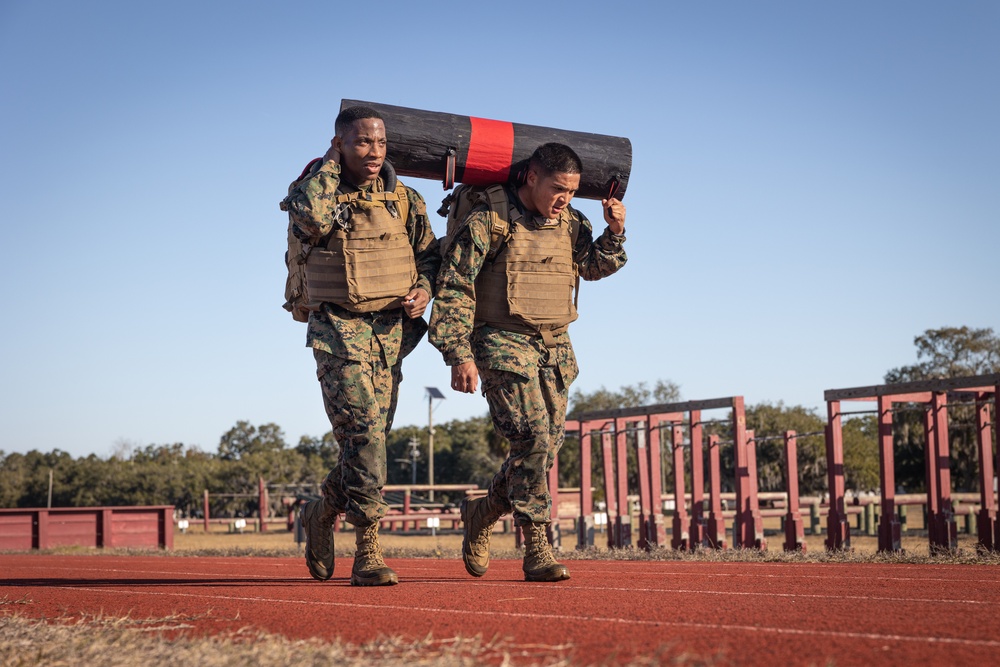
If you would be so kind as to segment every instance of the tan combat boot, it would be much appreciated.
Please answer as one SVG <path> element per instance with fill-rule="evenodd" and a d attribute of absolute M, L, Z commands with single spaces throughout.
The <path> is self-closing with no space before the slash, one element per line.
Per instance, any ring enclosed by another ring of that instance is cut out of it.
<path fill-rule="evenodd" d="M 394 585 L 398 583 L 397 573 L 385 565 L 378 537 L 379 523 L 376 522 L 368 526 L 355 526 L 357 548 L 354 559 L 351 578 L 351 584 L 355 586 L 379 586 Z"/>
<path fill-rule="evenodd" d="M 490 542 L 493 527 L 500 515 L 491 508 L 487 497 L 473 499 L 465 498 L 461 504 L 460 509 L 464 532 L 463 533 L 462 554 L 466 569 L 469 574 L 476 577 L 482 577 L 487 571 L 490 559 Z"/>
<path fill-rule="evenodd" d="M 306 563 L 312 577 L 321 581 L 329 580 L 332 576 L 334 571 L 334 524 L 338 514 L 330 508 L 324 497 L 320 498 L 309 502 L 303 508 L 300 517 L 306 540 L 305 553 Z"/>
<path fill-rule="evenodd" d="M 529 523 L 521 526 L 525 542 L 525 554 L 522 568 L 524 572 L 526 581 L 541 582 L 551 582 L 569 579 L 570 575 L 567 568 L 555 560 L 546 532 L 547 523 Z"/>

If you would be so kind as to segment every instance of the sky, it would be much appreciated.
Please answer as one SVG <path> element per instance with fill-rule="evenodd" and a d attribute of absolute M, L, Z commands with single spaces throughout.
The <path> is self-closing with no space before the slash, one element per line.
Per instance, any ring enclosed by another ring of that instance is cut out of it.
<path fill-rule="evenodd" d="M 291 180 L 328 146 L 341 98 L 630 138 L 634 162 L 626 196 L 628 263 L 618 274 L 580 289 L 580 319 L 570 328 L 581 370 L 573 392 L 675 381 L 685 401 L 743 395 L 748 404 L 781 402 L 822 411 L 824 390 L 879 384 L 888 369 L 916 362 L 913 338 L 928 329 L 954 325 L 1000 330 L 997 255 L 1000 242 L 1000 5 L 993 1 L 691 2 L 539 3 L 397 2 L 102 2 L 2 0 L 0 15 L 0 452 L 52 451 L 106 457 L 124 447 L 179 443 L 211 452 L 238 421 L 279 424 L 289 444 L 329 431 L 304 326 L 282 310 L 287 216 L 277 208 Z M 435 424 L 486 414 L 484 397 L 453 393 L 441 356 L 426 340 L 405 362 L 396 426 L 428 424 L 427 386 L 440 387 L 447 398 L 433 403 Z M 434 211 L 445 193 L 439 181 L 409 179 Z M 604 225 L 597 202 L 574 201 L 600 232 Z M 431 213 L 435 231 L 443 234 L 444 220 Z"/>

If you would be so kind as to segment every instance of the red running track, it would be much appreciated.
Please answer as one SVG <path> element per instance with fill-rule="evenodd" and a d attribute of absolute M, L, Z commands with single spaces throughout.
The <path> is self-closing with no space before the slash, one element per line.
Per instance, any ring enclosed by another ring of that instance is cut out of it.
<path fill-rule="evenodd" d="M 299 638 L 320 637 L 358 644 L 387 635 L 412 639 L 478 636 L 505 639 L 543 655 L 565 655 L 578 665 L 653 655 L 660 647 L 742 665 L 827 664 L 846 665 L 1000 665 L 1000 566 L 945 565 L 567 561 L 573 579 L 553 584 L 524 583 L 518 560 L 494 561 L 486 578 L 471 579 L 458 560 L 388 559 L 402 580 L 398 587 L 359 588 L 348 585 L 350 561 L 338 561 L 335 579 L 319 583 L 310 578 L 301 558 L 0 555 L 0 612 L 50 619 L 77 617 L 81 614 L 128 615 L 137 619 L 178 617 L 184 621 L 163 628 L 202 636 L 249 628 Z"/>

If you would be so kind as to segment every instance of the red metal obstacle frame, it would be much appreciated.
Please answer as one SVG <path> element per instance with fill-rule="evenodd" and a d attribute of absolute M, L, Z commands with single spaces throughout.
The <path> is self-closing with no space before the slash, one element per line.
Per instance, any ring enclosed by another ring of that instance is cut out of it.
<path fill-rule="evenodd" d="M 794 430 L 785 431 L 784 435 L 757 437 L 753 430 L 747 430 L 748 455 L 755 459 L 756 449 L 759 445 L 773 441 L 783 441 L 784 450 L 786 489 L 785 493 L 787 497 L 786 510 L 782 516 L 785 535 L 784 550 L 805 552 L 807 548 L 804 535 L 804 525 L 801 513 L 797 459 L 797 438 L 822 434 L 823 432 L 808 433 L 800 435 Z M 758 494 L 755 478 L 753 484 L 753 493 Z M 751 462 L 751 469 L 756 471 L 756 460 Z"/>
<path fill-rule="evenodd" d="M 567 429 L 580 431 L 581 496 L 578 529 L 578 549 L 594 544 L 594 518 L 591 488 L 591 450 L 594 433 L 601 434 L 608 519 L 608 547 L 621 548 L 632 546 L 630 511 L 628 505 L 627 463 L 628 433 L 633 432 L 637 452 L 640 503 L 638 546 L 644 548 L 666 544 L 666 538 L 660 503 L 662 497 L 660 433 L 669 426 L 673 471 L 675 510 L 673 518 L 671 546 L 676 549 L 693 549 L 700 545 L 716 548 L 726 548 L 725 529 L 720 499 L 719 440 L 714 435 L 709 438 L 710 479 L 711 495 L 707 523 L 703 515 L 704 489 L 702 411 L 714 409 L 730 409 L 733 441 L 736 457 L 735 481 L 737 504 L 734 525 L 734 547 L 767 549 L 756 490 L 757 484 L 755 452 L 751 434 L 747 433 L 743 396 L 730 397 L 591 412 L 567 423 Z M 691 442 L 692 503 L 690 517 L 686 507 L 682 424 L 686 421 L 689 427 Z"/>
<path fill-rule="evenodd" d="M 785 519 L 785 551 L 806 551 L 803 522 L 800 509 L 797 458 L 797 435 L 794 430 L 785 431 L 784 438 L 786 466 L 787 512 Z"/>
<path fill-rule="evenodd" d="M 879 425 L 880 484 L 882 491 L 879 551 L 900 551 L 900 527 L 895 511 L 895 491 L 892 412 L 894 403 L 925 403 L 925 452 L 929 540 L 931 551 L 957 549 L 957 531 L 951 497 L 947 404 L 949 393 L 957 397 L 973 397 L 976 404 L 977 438 L 981 508 L 978 518 L 979 546 L 985 549 L 997 549 L 1000 545 L 1000 526 L 997 521 L 997 506 L 992 490 L 995 471 L 988 400 L 994 400 L 994 416 L 1000 413 L 1000 374 L 986 375 L 825 391 L 828 410 L 826 440 L 830 496 L 826 547 L 831 550 L 850 548 L 850 531 L 845 508 L 845 491 L 841 421 L 840 401 L 877 401 Z"/>

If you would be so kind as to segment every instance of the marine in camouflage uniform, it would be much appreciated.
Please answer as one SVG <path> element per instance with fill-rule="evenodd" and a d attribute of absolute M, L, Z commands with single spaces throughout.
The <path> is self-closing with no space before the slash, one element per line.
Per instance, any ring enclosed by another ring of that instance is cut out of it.
<path fill-rule="evenodd" d="M 512 331 L 476 321 L 477 277 L 486 265 L 491 244 L 489 208 L 484 205 L 473 209 L 443 258 L 430 324 L 429 340 L 442 352 L 446 364 L 452 367 L 452 389 L 470 393 L 476 390 L 476 375 L 480 377 L 496 431 L 509 441 L 509 454 L 491 482 L 486 500 L 462 508 L 467 531 L 463 551 L 467 570 L 476 577 L 484 575 L 489 562 L 489 531 L 497 517 L 510 512 L 521 529 L 548 525 L 552 506 L 546 477 L 564 440 L 568 391 L 579 370 L 568 332 L 556 333 L 548 346 L 541 335 Z M 533 155 L 527 186 L 507 187 L 507 195 L 530 224 L 544 225 L 560 215 L 565 207 L 580 223 L 572 254 L 581 278 L 590 282 L 612 275 L 627 262 L 624 245 L 624 206 L 617 200 L 603 201 L 608 227 L 595 240 L 590 220 L 568 205 L 579 183 L 579 158 L 564 145 L 555 151 L 558 158 L 568 152 L 576 161 L 562 162 L 542 153 L 555 168 L 539 165 L 536 157 L 546 144 Z M 568 571 L 547 567 L 533 579 L 526 556 L 526 579 L 549 581 L 568 577 Z"/>
<path fill-rule="evenodd" d="M 429 301 L 440 262 L 438 244 L 428 220 L 424 200 L 415 190 L 405 187 L 409 203 L 405 224 L 416 265 L 418 279 L 401 306 L 370 312 L 354 312 L 336 303 L 324 302 L 309 316 L 306 345 L 313 349 L 326 411 L 340 449 L 339 462 L 322 483 L 323 498 L 318 506 L 305 508 L 320 518 L 302 516 L 322 523 L 322 539 L 316 538 L 311 559 L 307 552 L 307 565 L 315 578 L 324 580 L 332 576 L 333 562 L 332 522 L 340 512 L 358 529 L 373 532 L 377 548 L 377 525 L 388 509 L 381 492 L 386 480 L 386 436 L 391 427 L 396 407 L 403 358 L 413 350 L 428 328 L 422 316 Z M 352 127 L 367 128 L 368 142 L 353 154 L 338 155 L 332 147 L 323 164 L 294 188 L 282 205 L 289 213 L 295 235 L 305 242 L 314 244 L 331 233 L 339 216 L 336 196 L 362 190 L 379 192 L 385 187 L 385 143 L 383 122 L 373 110 L 363 108 Z M 354 584 L 382 585 L 396 582 L 394 573 L 369 581 L 356 576 L 362 548 L 362 532 L 358 532 L 359 552 L 355 557 Z M 372 535 L 367 535 L 364 548 L 371 548 Z M 359 181 L 371 181 L 359 187 L 346 177 Z M 338 137 L 341 133 L 343 112 L 338 119 Z M 329 543 L 325 543 L 327 525 L 331 528 Z"/>

